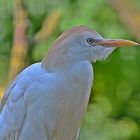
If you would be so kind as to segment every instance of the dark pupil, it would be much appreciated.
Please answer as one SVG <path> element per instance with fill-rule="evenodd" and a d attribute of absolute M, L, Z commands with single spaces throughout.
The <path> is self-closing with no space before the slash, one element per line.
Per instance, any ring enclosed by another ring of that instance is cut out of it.
<path fill-rule="evenodd" d="M 89 44 L 93 43 L 93 39 L 92 38 L 88 38 L 87 41 Z"/>

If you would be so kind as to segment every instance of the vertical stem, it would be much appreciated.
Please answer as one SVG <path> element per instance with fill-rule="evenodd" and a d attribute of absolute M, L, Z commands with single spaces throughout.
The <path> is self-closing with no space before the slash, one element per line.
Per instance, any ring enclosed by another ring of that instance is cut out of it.
<path fill-rule="evenodd" d="M 27 48 L 26 43 L 26 39 L 27 23 L 27 13 L 23 4 L 23 0 L 13 0 L 14 18 L 14 34 L 12 50 L 11 49 L 10 65 L 8 78 L 8 83 L 12 81 L 10 80 L 13 80 L 17 74 L 18 73 L 25 67 L 26 63 Z"/>
<path fill-rule="evenodd" d="M 134 4 L 133 0 L 109 0 L 109 1 L 111 4 L 116 10 L 121 20 L 127 27 L 132 34 L 139 40 L 140 40 L 140 13 L 139 15 L 140 11 Z"/>

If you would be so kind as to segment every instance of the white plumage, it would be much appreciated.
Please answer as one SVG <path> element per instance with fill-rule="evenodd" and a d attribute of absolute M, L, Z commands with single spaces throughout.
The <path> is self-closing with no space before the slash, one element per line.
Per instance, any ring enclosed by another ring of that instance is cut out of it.
<path fill-rule="evenodd" d="M 81 27 L 76 27 L 62 34 L 55 42 L 50 50 L 48 55 L 46 55 L 42 62 L 34 64 L 28 67 L 19 74 L 9 87 L 4 95 L 3 100 L 1 105 L 0 122 L 0 140 L 77 140 L 80 128 L 88 103 L 93 80 L 93 69 L 90 61 L 96 61 L 108 56 L 116 46 L 122 45 L 122 41 L 124 41 L 124 45 L 137 45 L 136 43 L 124 40 L 111 40 L 109 41 L 102 38 L 99 34 L 92 30 L 83 26 L 79 26 Z M 88 39 L 95 39 L 90 43 Z M 115 41 L 115 44 L 112 43 Z"/>

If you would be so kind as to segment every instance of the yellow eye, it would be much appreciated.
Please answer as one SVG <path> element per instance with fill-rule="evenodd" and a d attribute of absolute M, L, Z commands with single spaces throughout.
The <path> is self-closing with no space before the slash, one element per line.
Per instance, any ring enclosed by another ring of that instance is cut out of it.
<path fill-rule="evenodd" d="M 91 44 L 95 41 L 91 38 L 88 38 L 87 41 L 87 43 Z"/>

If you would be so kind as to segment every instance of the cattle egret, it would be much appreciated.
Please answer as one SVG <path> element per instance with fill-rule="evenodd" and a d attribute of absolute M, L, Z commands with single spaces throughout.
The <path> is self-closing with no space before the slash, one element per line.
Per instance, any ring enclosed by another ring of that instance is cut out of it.
<path fill-rule="evenodd" d="M 42 62 L 34 64 L 28 67 L 21 72 L 15 79 L 9 87 L 6 92 L 3 98 L 1 106 L 0 121 L 0 140 L 77 140 L 80 127 L 84 117 L 87 107 L 90 95 L 90 93 L 94 77 L 93 74 L 93 68 L 90 62 L 93 61 L 105 59 L 116 47 L 126 46 L 130 46 L 139 45 L 139 44 L 131 41 L 119 39 L 105 39 L 100 36 L 97 32 L 87 27 L 83 26 L 79 26 L 71 29 L 63 33 L 53 44 L 47 55 L 44 58 Z"/>

